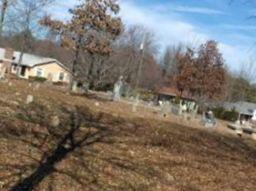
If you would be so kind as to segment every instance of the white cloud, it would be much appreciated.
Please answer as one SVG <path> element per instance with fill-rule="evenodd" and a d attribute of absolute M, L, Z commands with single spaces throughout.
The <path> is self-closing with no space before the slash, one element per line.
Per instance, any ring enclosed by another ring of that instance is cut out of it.
<path fill-rule="evenodd" d="M 162 48 L 168 45 L 172 45 L 180 43 L 183 43 L 192 45 L 197 46 L 201 43 L 211 38 L 210 32 L 202 31 L 200 27 L 196 26 L 197 25 L 184 21 L 179 15 L 172 11 L 163 13 L 164 10 L 173 9 L 182 12 L 186 12 L 206 14 L 224 14 L 223 12 L 206 8 L 192 7 L 175 6 L 171 7 L 167 5 L 159 5 L 152 7 L 140 7 L 136 5 L 134 0 L 122 0 L 120 2 L 121 6 L 121 10 L 120 14 L 126 26 L 140 24 L 151 30 L 155 35 L 159 42 Z M 219 42 L 219 47 L 223 55 L 229 66 L 233 69 L 239 68 L 239 64 L 248 58 L 248 47 L 246 50 L 245 46 L 233 46 L 223 42 Z M 74 7 L 76 1 L 72 0 L 67 0 L 64 2 L 58 3 L 58 5 L 51 11 L 56 19 L 57 18 L 65 20 L 69 18 L 67 13 L 68 9 Z M 251 28 L 248 26 L 237 26 L 237 28 L 245 29 Z M 230 25 L 226 25 L 227 28 L 231 28 L 235 26 Z"/>
<path fill-rule="evenodd" d="M 126 24 L 127 26 L 138 24 L 144 25 L 144 26 L 153 31 L 160 43 L 160 44 L 165 45 L 173 44 L 181 42 L 188 43 L 197 44 L 202 42 L 209 38 L 208 35 L 203 33 L 193 25 L 189 23 L 179 20 L 174 14 L 172 19 L 168 16 L 162 14 L 158 11 L 144 8 L 140 8 L 136 6 L 132 3 L 125 2 L 121 2 L 121 16 Z"/>
<path fill-rule="evenodd" d="M 55 20 L 56 19 L 60 19 L 66 21 L 70 19 L 71 17 L 71 16 L 68 11 L 68 10 L 72 8 L 76 5 L 77 5 L 77 1 L 71 0 L 66 0 L 64 1 L 58 1 L 52 5 L 53 6 L 47 8 L 47 12 L 49 12 Z"/>
<path fill-rule="evenodd" d="M 220 25 L 221 28 L 231 30 L 238 30 L 247 31 L 256 30 L 256 26 L 254 25 L 236 25 L 227 24 L 223 25 Z"/>
<path fill-rule="evenodd" d="M 211 39 L 211 34 L 206 32 L 202 31 L 200 27 L 184 21 L 179 16 L 170 14 L 162 14 L 159 10 L 164 8 L 159 6 L 154 9 L 150 9 L 139 7 L 131 2 L 125 1 L 121 3 L 122 12 L 121 10 L 121 15 L 124 21 L 128 25 L 141 24 L 152 30 L 156 36 L 163 48 L 164 46 L 181 43 L 189 44 L 193 46 L 197 46 L 207 40 Z M 233 46 L 223 42 L 219 42 L 219 48 L 222 53 L 225 60 L 229 67 L 233 70 L 239 68 L 240 63 L 246 61 L 248 57 L 248 47 L 247 49 L 243 46 Z"/>
<path fill-rule="evenodd" d="M 225 15 L 226 13 L 222 11 L 208 8 L 204 7 L 196 7 L 180 6 L 173 6 L 175 7 L 171 9 L 171 10 L 179 12 L 192 13 L 204 14 L 211 15 Z"/>
<path fill-rule="evenodd" d="M 237 71 L 241 70 L 241 67 L 248 64 L 251 64 L 251 62 L 256 62 L 253 49 L 249 48 L 246 46 L 233 46 L 223 43 L 219 43 L 219 48 L 224 58 L 228 61 L 228 65 L 233 71 Z"/>

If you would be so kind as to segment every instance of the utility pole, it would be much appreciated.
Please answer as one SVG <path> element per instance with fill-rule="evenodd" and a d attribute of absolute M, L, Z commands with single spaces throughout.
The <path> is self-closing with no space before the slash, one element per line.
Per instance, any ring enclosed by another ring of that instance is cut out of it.
<path fill-rule="evenodd" d="M 142 69 L 144 56 L 144 39 L 140 46 L 140 56 L 141 54 L 140 59 L 139 66 L 137 76 L 136 87 L 134 88 L 138 89 L 139 87 L 141 76 Z"/>
<path fill-rule="evenodd" d="M 135 88 L 136 92 L 137 90 L 135 101 L 133 105 L 133 109 L 132 107 L 133 112 L 136 112 L 137 111 L 137 107 L 139 103 L 140 96 L 139 89 L 138 91 L 141 77 L 143 63 L 144 55 L 144 45 L 145 37 L 144 37 L 142 42 L 140 46 L 140 56 L 141 54 L 140 59 L 139 66 L 137 76 Z"/>

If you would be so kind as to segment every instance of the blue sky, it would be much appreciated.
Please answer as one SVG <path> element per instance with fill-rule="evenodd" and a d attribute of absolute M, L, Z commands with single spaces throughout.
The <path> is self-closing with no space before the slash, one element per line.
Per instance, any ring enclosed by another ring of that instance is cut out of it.
<path fill-rule="evenodd" d="M 219 47 L 228 66 L 233 70 L 239 70 L 243 65 L 256 60 L 254 55 L 256 51 L 256 19 L 250 19 L 248 18 L 256 13 L 256 2 L 255 5 L 248 3 L 248 0 L 233 0 L 233 4 L 229 4 L 231 0 L 120 0 L 121 8 L 120 16 L 121 16 L 126 26 L 140 24 L 153 31 L 162 49 L 168 45 L 174 45 L 180 43 L 185 43 L 196 46 L 205 41 L 211 39 L 215 40 L 219 42 Z M 65 0 L 52 8 L 55 18 L 68 19 L 67 9 L 75 5 L 76 0 Z"/>

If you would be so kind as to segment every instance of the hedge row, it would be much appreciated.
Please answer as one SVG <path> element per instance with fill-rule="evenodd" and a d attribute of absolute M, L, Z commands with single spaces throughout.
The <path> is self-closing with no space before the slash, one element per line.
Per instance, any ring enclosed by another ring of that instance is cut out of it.
<path fill-rule="evenodd" d="M 226 109 L 222 107 L 218 107 L 213 109 L 213 114 L 214 112 L 215 117 L 223 120 L 234 122 L 238 120 L 239 114 L 236 110 L 232 109 L 234 110 L 229 111 L 225 110 Z"/>

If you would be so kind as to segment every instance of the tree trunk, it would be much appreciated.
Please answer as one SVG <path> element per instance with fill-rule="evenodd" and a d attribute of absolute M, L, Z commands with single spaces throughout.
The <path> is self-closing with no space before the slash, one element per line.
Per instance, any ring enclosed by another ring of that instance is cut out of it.
<path fill-rule="evenodd" d="M 24 53 L 23 49 L 20 53 L 19 60 L 17 66 L 16 76 L 17 75 L 19 77 L 21 73 L 22 62 L 24 54 Z"/>
<path fill-rule="evenodd" d="M 94 77 L 95 70 L 94 65 L 95 65 L 94 61 L 95 63 L 94 55 L 91 54 L 90 56 L 91 58 L 89 65 L 88 74 L 89 85 L 89 89 L 94 89 L 95 87 L 95 78 L 94 80 L 95 75 Z"/>
<path fill-rule="evenodd" d="M 3 29 L 5 18 L 6 13 L 8 6 L 8 4 L 9 0 L 3 0 L 2 3 L 3 1 L 2 6 L 1 12 L 0 25 L 0 37 L 2 37 Z"/>
<path fill-rule="evenodd" d="M 71 92 L 75 90 L 77 85 L 76 79 L 77 75 L 76 73 L 78 60 L 79 58 L 80 47 L 82 39 L 82 38 L 83 37 L 79 36 L 77 41 L 76 43 L 76 47 L 73 60 L 72 65 L 72 71 L 70 83 L 70 88 L 69 88 Z"/>
<path fill-rule="evenodd" d="M 75 54 L 72 65 L 72 70 L 70 84 L 70 91 L 74 91 L 74 84 L 76 87 L 76 79 L 75 81 L 76 75 L 76 67 L 79 54 L 79 51 L 77 50 L 76 49 Z"/>

